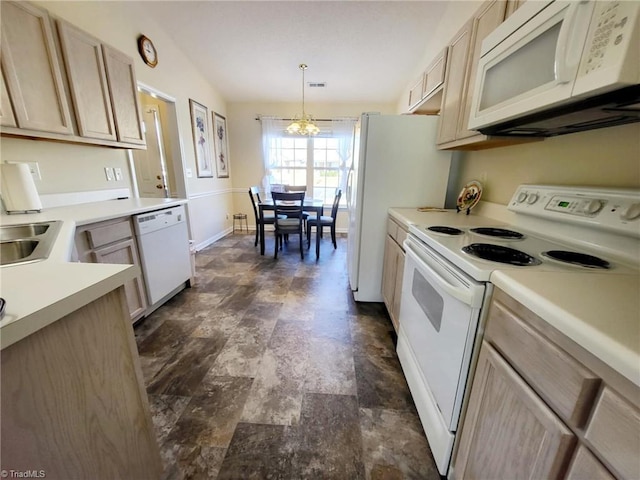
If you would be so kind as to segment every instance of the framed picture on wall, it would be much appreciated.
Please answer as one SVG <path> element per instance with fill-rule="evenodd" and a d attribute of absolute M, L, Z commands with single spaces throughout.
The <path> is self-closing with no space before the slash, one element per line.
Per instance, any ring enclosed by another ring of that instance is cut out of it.
<path fill-rule="evenodd" d="M 229 177 L 229 163 L 228 144 L 226 119 L 223 115 L 213 112 L 214 149 L 217 177 L 220 178 L 225 178 Z"/>
<path fill-rule="evenodd" d="M 208 111 L 207 107 L 189 98 L 192 126 L 193 136 L 196 160 L 197 174 L 198 177 L 213 177 L 213 170 L 211 158 L 211 153 L 210 136 L 208 118 Z"/>

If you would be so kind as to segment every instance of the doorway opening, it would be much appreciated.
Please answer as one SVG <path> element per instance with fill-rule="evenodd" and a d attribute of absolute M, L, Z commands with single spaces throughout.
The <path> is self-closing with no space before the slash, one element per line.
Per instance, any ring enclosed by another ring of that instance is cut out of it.
<path fill-rule="evenodd" d="M 138 83 L 138 88 L 147 145 L 147 150 L 129 150 L 129 163 L 134 191 L 134 196 L 139 197 L 172 198 L 187 198 L 187 188 L 185 178 L 182 146 L 180 138 L 175 105 L 175 99 L 149 86 Z"/>

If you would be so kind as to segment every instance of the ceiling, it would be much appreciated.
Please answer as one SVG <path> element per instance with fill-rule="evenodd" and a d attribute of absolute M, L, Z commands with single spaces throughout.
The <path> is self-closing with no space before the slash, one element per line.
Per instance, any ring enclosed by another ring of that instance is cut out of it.
<path fill-rule="evenodd" d="M 370 102 L 381 103 L 396 102 L 415 73 L 417 65 L 421 62 L 432 33 L 436 31 L 439 19 L 446 8 L 447 1 L 321 1 L 313 0 L 281 1 L 144 1 L 144 12 L 164 27 L 176 44 L 202 72 L 228 102 L 293 102 L 301 100 L 302 74 L 297 65 L 306 62 L 305 82 L 326 82 L 326 88 L 311 88 L 305 85 L 305 100 L 314 103 L 337 102 Z"/>

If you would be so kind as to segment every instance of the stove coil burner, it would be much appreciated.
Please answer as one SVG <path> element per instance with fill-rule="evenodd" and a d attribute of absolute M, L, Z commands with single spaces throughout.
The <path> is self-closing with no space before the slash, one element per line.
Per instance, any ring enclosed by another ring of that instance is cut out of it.
<path fill-rule="evenodd" d="M 609 269 L 610 266 L 609 262 L 597 257 L 589 255 L 570 251 L 555 250 L 551 250 L 541 253 L 542 256 L 562 263 L 580 266 L 585 268 L 602 269 Z"/>
<path fill-rule="evenodd" d="M 500 245 L 496 245 L 483 243 L 473 243 L 462 248 L 463 252 L 482 259 L 501 263 L 519 266 L 532 266 L 541 264 L 541 261 L 521 251 Z"/>
<path fill-rule="evenodd" d="M 462 230 L 456 228 L 445 226 L 432 226 L 427 228 L 427 230 L 438 233 L 449 235 L 460 235 L 464 233 Z"/>
<path fill-rule="evenodd" d="M 521 239 L 525 236 L 518 232 L 506 229 L 501 228 L 489 227 L 482 227 L 478 228 L 473 228 L 469 230 L 477 234 L 482 235 L 493 237 L 498 237 L 504 239 Z"/>

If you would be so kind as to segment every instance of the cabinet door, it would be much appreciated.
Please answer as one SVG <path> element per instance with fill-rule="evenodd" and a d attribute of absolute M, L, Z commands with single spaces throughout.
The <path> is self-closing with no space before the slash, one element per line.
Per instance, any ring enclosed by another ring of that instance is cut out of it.
<path fill-rule="evenodd" d="M 118 50 L 103 44 L 102 46 L 106 69 L 107 79 L 109 87 L 118 141 L 135 144 L 145 144 L 142 128 L 142 119 L 134 67 L 133 59 Z"/>
<path fill-rule="evenodd" d="M 395 278 L 397 258 L 396 244 L 391 236 L 387 235 L 385 238 L 385 244 L 382 279 L 382 294 L 384 302 L 390 314 L 393 310 L 393 301 L 395 286 Z"/>
<path fill-rule="evenodd" d="M 46 11 L 26 2 L 1 1 L 1 37 L 2 67 L 4 71 L 7 90 L 13 103 L 17 126 L 21 128 L 63 134 L 72 134 L 73 130 L 68 103 L 64 88 L 49 17 Z"/>
<path fill-rule="evenodd" d="M 116 141 L 115 129 L 101 46 L 101 42 L 96 38 L 77 28 L 63 21 L 58 20 L 58 29 L 74 106 L 79 134 L 84 137 L 111 140 Z"/>
<path fill-rule="evenodd" d="M 392 311 L 393 311 L 393 315 L 391 316 L 396 332 L 399 330 L 399 319 L 401 298 L 405 260 L 405 253 L 398 247 L 396 268 L 396 272 L 394 292 Z"/>
<path fill-rule="evenodd" d="M 482 42 L 486 37 L 490 33 L 504 21 L 506 6 L 506 1 L 491 1 L 484 4 L 482 9 L 478 12 L 474 18 L 473 35 L 471 39 L 469 57 L 465 75 L 464 88 L 462 95 L 460 116 L 456 134 L 456 140 L 480 134 L 478 132 L 467 128 L 469 121 L 473 94 L 476 81 L 477 67 L 480 58 Z"/>
<path fill-rule="evenodd" d="M 541 478 L 550 479 L 559 478 L 572 450 L 576 440 L 572 433 L 490 345 L 483 341 L 474 379 L 467 412 L 461 432 L 460 445 L 457 453 L 455 470 L 459 473 L 459 478 Z"/>
<path fill-rule="evenodd" d="M 4 67 L 2 67 L 0 77 L 0 125 L 12 127 L 16 127 L 17 125 L 11 104 L 6 86 L 5 80 Z M 0 63 L 1 65 L 1 58 Z"/>
<path fill-rule="evenodd" d="M 129 264 L 139 266 L 140 264 L 135 244 L 133 239 L 129 239 L 98 249 L 94 250 L 94 259 L 96 263 Z M 137 277 L 131 280 L 124 285 L 126 294 L 127 302 L 131 319 L 134 320 L 142 314 L 146 308 L 147 304 L 145 294 L 144 286 L 140 274 Z"/>
<path fill-rule="evenodd" d="M 614 480 L 615 477 L 595 458 L 593 454 L 588 451 L 584 446 L 580 446 L 577 451 L 566 477 L 566 480 L 582 480 L 586 479 L 593 480 Z"/>
<path fill-rule="evenodd" d="M 465 71 L 467 66 L 473 23 L 473 18 L 462 27 L 462 28 L 454 38 L 449 47 L 445 78 L 442 106 L 440 114 L 437 143 L 440 144 L 455 140 L 464 87 L 465 75 Z"/>

